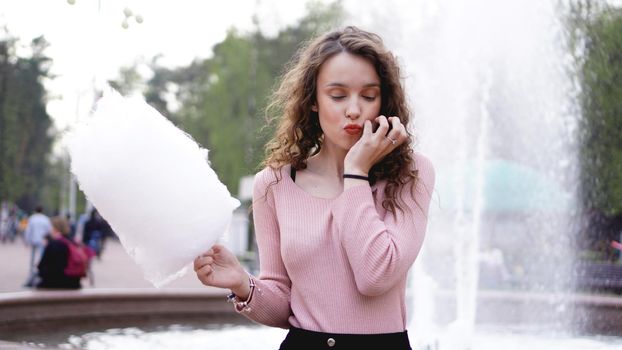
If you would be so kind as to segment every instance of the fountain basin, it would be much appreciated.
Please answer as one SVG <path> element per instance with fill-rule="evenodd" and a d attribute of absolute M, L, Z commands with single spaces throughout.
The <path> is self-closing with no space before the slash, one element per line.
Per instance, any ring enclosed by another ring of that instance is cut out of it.
<path fill-rule="evenodd" d="M 74 291 L 40 291 L 9 293 L 0 294 L 0 340 L 6 343 L 0 343 L 0 349 L 29 349 L 16 343 L 24 341 L 40 344 L 61 343 L 71 334 L 80 334 L 109 328 L 130 327 L 151 327 L 162 325 L 179 323 L 188 324 L 250 324 L 247 319 L 236 314 L 231 305 L 225 302 L 226 292 L 218 289 L 207 288 L 203 290 L 191 289 L 97 289 Z"/>
<path fill-rule="evenodd" d="M 225 302 L 226 291 L 206 288 L 205 290 L 187 289 L 98 289 L 75 291 L 42 291 L 0 294 L 0 350 L 25 350 L 34 348 L 19 342 L 45 345 L 50 350 L 54 345 L 66 342 L 69 335 L 78 335 L 111 328 L 138 327 L 144 328 L 175 324 L 193 324 L 198 326 L 227 324 L 248 325 L 253 324 L 242 316 L 235 313 L 231 305 Z M 622 336 L 622 298 L 613 296 L 541 294 L 511 291 L 481 291 L 478 296 L 477 324 L 497 327 L 522 327 L 529 325 L 554 331 L 552 319 L 566 319 L 579 333 Z M 455 298 L 451 292 L 443 291 L 437 294 L 437 305 L 442 305 L 448 310 L 455 309 Z M 560 307 L 559 298 L 563 297 L 565 307 Z M 564 323 L 560 328 L 565 328 L 569 325 Z M 439 312 L 443 315 L 450 315 L 445 312 Z"/>
<path fill-rule="evenodd" d="M 560 294 L 513 291 L 479 290 L 477 300 L 477 307 L 476 324 L 483 325 L 530 326 L 544 325 L 552 331 L 570 330 L 580 334 L 590 334 L 622 337 L 622 297 L 610 295 L 578 294 Z M 443 306 L 437 314 L 444 318 L 437 320 L 445 324 L 455 319 L 456 302 L 455 293 L 450 291 L 440 291 L 436 297 L 436 305 Z"/>

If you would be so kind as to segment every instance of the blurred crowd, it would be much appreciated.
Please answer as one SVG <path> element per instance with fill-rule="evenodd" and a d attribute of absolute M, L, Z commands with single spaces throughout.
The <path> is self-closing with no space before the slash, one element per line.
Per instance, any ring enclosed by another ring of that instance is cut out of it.
<path fill-rule="evenodd" d="M 24 244 L 30 247 L 29 272 L 25 279 L 24 286 L 33 288 L 72 289 L 78 289 L 82 287 L 81 281 L 86 278 L 92 279 L 90 265 L 92 258 L 100 258 L 107 239 L 116 237 L 111 227 L 95 208 L 75 219 L 68 215 L 46 215 L 43 207 L 38 206 L 33 213 L 28 214 L 13 204 L 3 202 L 0 208 L 0 243 L 5 244 Z"/>

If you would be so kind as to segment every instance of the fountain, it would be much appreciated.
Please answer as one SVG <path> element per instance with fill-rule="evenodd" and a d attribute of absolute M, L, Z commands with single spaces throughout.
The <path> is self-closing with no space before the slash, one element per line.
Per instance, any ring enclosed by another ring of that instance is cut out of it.
<path fill-rule="evenodd" d="M 416 264 L 410 290 L 412 300 L 411 327 L 417 349 L 486 349 L 481 336 L 487 327 L 504 326 L 507 330 L 518 329 L 551 335 L 567 335 L 580 330 L 614 333 L 610 325 L 600 324 L 589 318 L 582 299 L 569 293 L 575 285 L 573 238 L 578 231 L 578 155 L 579 87 L 574 57 L 570 53 L 563 17 L 570 5 L 562 1 L 437 0 L 416 2 L 386 1 L 370 4 L 377 10 L 372 17 L 365 9 L 357 9 L 353 18 L 364 18 L 368 27 L 382 35 L 389 47 L 394 48 L 406 69 L 405 74 L 415 113 L 415 130 L 419 138 L 419 149 L 433 160 L 437 171 L 437 181 L 424 251 Z M 538 349 L 551 348 L 544 344 L 533 346 Z M 497 346 L 513 343 L 499 340 Z"/>
<path fill-rule="evenodd" d="M 573 238 L 578 227 L 577 178 L 578 85 L 572 56 L 568 52 L 562 18 L 568 4 L 561 1 L 523 0 L 432 0 L 428 1 L 374 0 L 364 4 L 351 0 L 344 4 L 356 24 L 379 33 L 400 58 L 412 100 L 419 149 L 433 160 L 437 174 L 437 187 L 434 194 L 426 243 L 411 275 L 408 296 L 410 307 L 409 333 L 415 350 L 508 349 L 613 349 L 622 347 L 622 302 L 617 298 L 574 294 L 574 267 Z M 182 301 L 174 312 L 159 304 L 163 314 L 172 313 L 188 317 L 211 314 L 214 321 L 231 320 L 231 312 L 212 296 L 180 293 Z M 253 334 L 255 348 L 270 348 L 261 342 L 268 338 L 272 347 L 283 334 L 267 328 L 259 330 L 247 327 L 221 330 L 216 334 L 232 334 L 221 344 L 237 344 L 240 334 Z M 85 335 L 93 341 L 118 337 L 141 338 L 141 331 L 129 330 Z M 213 310 L 204 312 L 188 306 L 199 300 Z M 181 341 L 178 330 L 160 330 L 171 338 Z M 207 344 L 215 335 L 210 333 L 204 339 Z M 137 297 L 134 301 L 148 302 L 149 298 Z M 197 343 L 202 335 L 191 333 Z"/>

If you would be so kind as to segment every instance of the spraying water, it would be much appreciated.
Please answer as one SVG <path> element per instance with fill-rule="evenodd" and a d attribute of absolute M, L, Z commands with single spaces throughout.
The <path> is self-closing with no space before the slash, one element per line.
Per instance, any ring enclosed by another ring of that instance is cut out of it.
<path fill-rule="evenodd" d="M 575 135 L 578 119 L 577 90 L 572 73 L 573 58 L 568 52 L 562 17 L 566 8 L 557 1 L 489 0 L 457 1 L 450 0 L 410 2 L 402 1 L 378 2 L 366 9 L 348 4 L 352 16 L 380 34 L 401 60 L 415 115 L 415 131 L 419 141 L 418 148 L 433 160 L 437 173 L 437 189 L 431 211 L 426 244 L 412 280 L 413 316 L 411 323 L 418 348 L 471 349 L 477 312 L 476 300 L 479 289 L 550 293 L 558 306 L 559 317 L 547 317 L 546 329 L 565 330 L 568 312 L 563 291 L 572 285 L 571 273 L 573 212 L 576 208 L 577 148 Z M 527 307 L 516 312 L 535 314 L 543 311 Z M 439 303 L 439 293 L 450 296 Z"/>

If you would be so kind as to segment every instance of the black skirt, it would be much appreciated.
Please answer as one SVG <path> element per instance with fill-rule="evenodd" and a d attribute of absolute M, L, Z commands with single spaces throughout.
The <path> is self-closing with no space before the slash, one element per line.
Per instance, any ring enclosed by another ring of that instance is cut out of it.
<path fill-rule="evenodd" d="M 341 334 L 317 332 L 300 329 L 295 327 L 291 327 L 285 339 L 278 350 L 294 350 L 303 349 L 316 350 L 325 349 L 330 350 L 335 349 L 344 350 L 379 349 L 402 350 L 411 350 L 408 337 L 407 332 L 375 334 Z"/>

